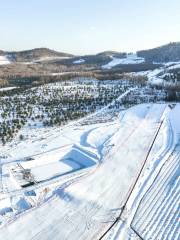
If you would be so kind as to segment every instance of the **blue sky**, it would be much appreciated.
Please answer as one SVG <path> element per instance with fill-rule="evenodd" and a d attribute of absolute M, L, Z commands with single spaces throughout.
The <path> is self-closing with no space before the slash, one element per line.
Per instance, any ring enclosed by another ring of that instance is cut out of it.
<path fill-rule="evenodd" d="M 95 53 L 106 50 L 129 51 L 135 51 L 141 49 L 146 49 L 174 41 L 180 41 L 180 0 L 88 0 L 0 0 L 0 49 L 7 50 L 16 50 L 29 49 L 37 47 L 48 47 L 57 50 L 77 54 Z"/>

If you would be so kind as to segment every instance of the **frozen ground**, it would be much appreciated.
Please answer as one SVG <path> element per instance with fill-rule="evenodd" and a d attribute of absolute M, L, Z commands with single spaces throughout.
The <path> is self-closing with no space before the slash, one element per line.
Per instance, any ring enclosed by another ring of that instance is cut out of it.
<path fill-rule="evenodd" d="M 133 186 L 152 143 L 163 120 L 162 126 L 148 158 L 147 164 L 135 188 L 123 214 L 123 222 L 118 223 L 115 230 L 109 235 L 115 239 L 129 239 L 124 237 L 131 232 L 131 224 L 139 234 L 144 231 L 146 221 L 142 226 L 136 223 L 141 219 L 143 205 L 140 201 L 145 197 L 149 198 L 148 189 L 152 184 L 154 179 L 165 162 L 165 156 L 171 153 L 174 143 L 178 141 L 179 125 L 177 117 L 180 113 L 179 104 L 175 107 L 164 104 L 143 104 L 122 112 L 116 120 L 104 123 L 95 123 L 90 125 L 70 124 L 62 129 L 52 128 L 52 132 L 46 132 L 41 129 L 32 130 L 32 137 L 22 142 L 15 142 L 4 148 L 1 154 L 2 172 L 2 189 L 0 205 L 1 211 L 1 221 L 0 238 L 9 240 L 16 236 L 16 240 L 23 239 L 98 239 L 105 232 L 120 213 Z M 12 169 L 19 163 L 23 169 L 30 170 L 35 184 L 26 188 L 21 188 L 17 179 L 13 174 Z M 151 203 L 145 198 L 146 204 L 154 204 L 155 208 L 151 205 L 152 214 L 148 214 L 147 221 L 153 224 L 159 216 L 159 222 L 164 213 L 154 215 L 156 210 L 158 199 Z M 176 180 L 171 181 L 172 190 L 177 189 L 176 196 L 178 192 Z M 172 237 L 176 233 L 178 225 L 174 225 Z M 169 195 L 166 200 L 171 205 L 172 199 Z M 172 206 L 177 207 L 175 199 Z M 171 214 L 173 220 L 174 209 Z M 162 196 L 160 201 L 165 201 Z M 171 122 L 172 128 L 170 128 L 169 122 Z"/>

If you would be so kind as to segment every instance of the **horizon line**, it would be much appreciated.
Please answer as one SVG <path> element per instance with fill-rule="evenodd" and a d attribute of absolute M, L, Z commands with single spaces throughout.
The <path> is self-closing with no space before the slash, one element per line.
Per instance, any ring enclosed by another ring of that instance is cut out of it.
<path fill-rule="evenodd" d="M 180 41 L 170 41 L 170 42 L 159 45 L 154 47 L 148 48 L 140 49 L 133 51 L 129 51 L 115 50 L 115 49 L 98 51 L 94 53 L 83 53 L 85 54 L 78 53 L 80 54 L 70 52 L 68 51 L 63 51 L 53 48 L 45 46 L 39 47 L 27 48 L 21 49 L 9 50 L 5 50 L 0 48 L 0 51 L 7 52 L 19 52 L 30 51 L 36 49 L 48 49 L 53 51 L 67 54 L 77 56 L 90 55 L 94 55 L 105 52 L 114 52 L 112 51 L 119 53 L 128 53 L 126 54 L 133 53 L 137 53 L 139 51 L 149 50 L 152 49 L 157 48 L 171 44 L 176 43 L 180 43 Z"/>

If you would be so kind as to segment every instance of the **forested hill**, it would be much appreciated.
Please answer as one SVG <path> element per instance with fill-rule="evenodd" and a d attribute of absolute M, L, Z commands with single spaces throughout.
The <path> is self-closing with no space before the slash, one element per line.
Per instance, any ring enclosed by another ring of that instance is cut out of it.
<path fill-rule="evenodd" d="M 4 51 L 0 50 L 0 55 L 4 55 L 8 56 L 13 60 L 17 62 L 27 62 L 44 58 L 53 57 L 73 57 L 73 55 L 67 53 L 55 51 L 48 48 L 35 48 L 35 49 L 20 51 Z"/>
<path fill-rule="evenodd" d="M 166 45 L 161 46 L 153 49 L 138 51 L 137 54 L 140 58 L 141 57 L 145 58 L 146 61 L 151 62 L 169 62 L 180 61 L 180 42 L 176 42 L 174 43 L 170 43 Z"/>

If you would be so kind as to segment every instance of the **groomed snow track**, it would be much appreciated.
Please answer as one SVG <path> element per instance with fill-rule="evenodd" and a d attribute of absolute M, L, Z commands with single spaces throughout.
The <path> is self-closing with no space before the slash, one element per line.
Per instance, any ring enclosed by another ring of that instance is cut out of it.
<path fill-rule="evenodd" d="M 180 168 L 179 164 L 180 154 L 180 146 L 176 146 L 173 152 L 161 169 L 161 170 L 154 182 L 142 200 L 138 208 L 133 221 L 131 225 L 132 229 L 145 240 L 156 239 L 170 240 L 168 239 L 178 240 L 180 236 L 178 231 L 179 231 L 180 224 L 178 221 L 180 214 L 180 209 L 179 205 L 180 197 L 180 181 L 179 174 Z"/>
<path fill-rule="evenodd" d="M 154 138 L 147 153 L 146 157 L 143 163 L 140 171 L 139 172 L 135 181 L 130 189 L 129 193 L 125 202 L 120 213 L 120 214 L 112 224 L 106 231 L 99 239 L 100 240 L 104 239 L 108 233 L 112 230 L 115 225 L 120 221 L 124 211 L 126 207 L 127 202 L 128 202 L 133 191 L 139 179 L 140 178 L 144 168 L 146 164 L 151 151 L 158 135 L 163 124 L 163 121 L 161 121 L 158 128 L 156 133 L 155 134 Z M 137 234 L 140 239 L 144 239 L 138 234 L 139 233 L 132 228 L 136 234 Z"/>
<path fill-rule="evenodd" d="M 147 186 L 144 190 L 144 184 L 138 191 L 143 193 L 136 196 L 132 206 L 132 201 L 128 207 L 129 214 L 125 232 L 122 233 L 123 224 L 123 220 L 121 219 L 120 223 L 116 225 L 115 229 L 111 231 L 109 236 L 113 234 L 115 238 L 106 238 L 111 240 L 118 239 L 116 240 L 129 239 L 154 240 L 178 240 L 180 237 L 180 231 L 179 233 L 180 225 L 179 221 L 180 211 L 180 140 L 180 130 L 177 116 L 179 116 L 179 105 L 169 105 L 170 111 L 166 112 L 165 122 L 166 130 L 166 135 L 164 135 L 164 143 L 154 160 L 154 165 L 149 172 L 151 174 L 146 176 L 146 182 Z M 142 182 L 142 177 L 139 181 Z M 137 187 L 134 191 L 137 192 Z"/>

